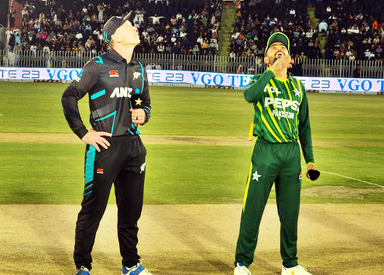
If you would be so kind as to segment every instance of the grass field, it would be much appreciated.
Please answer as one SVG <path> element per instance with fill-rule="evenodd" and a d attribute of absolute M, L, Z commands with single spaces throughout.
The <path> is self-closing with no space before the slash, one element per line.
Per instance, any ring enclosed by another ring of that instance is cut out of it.
<path fill-rule="evenodd" d="M 227 145 L 199 144 L 198 137 L 213 137 L 247 139 L 249 128 L 253 115 L 253 106 L 244 101 L 242 91 L 232 90 L 188 88 L 150 87 L 153 115 L 149 123 L 141 128 L 143 139 L 153 136 L 159 139 L 169 139 L 169 143 L 153 142 L 147 144 L 147 174 L 145 196 L 145 204 L 168 204 L 237 203 L 242 200 L 253 142 L 242 142 Z M 52 83 L 14 83 L 0 82 L 0 144 L 2 148 L 0 156 L 0 204 L 77 204 L 82 200 L 84 144 L 74 137 L 62 114 L 60 96 L 68 84 Z M 323 175 L 315 183 L 303 178 L 303 202 L 336 203 L 384 203 L 384 181 L 383 176 L 384 150 L 384 96 L 334 94 L 308 94 L 316 165 Z M 88 123 L 87 98 L 79 102 L 83 118 Z M 172 144 L 172 137 L 197 142 Z M 44 138 L 29 143 L 29 137 L 40 133 Z M 335 196 L 337 190 L 347 190 L 348 194 Z M 316 193 L 316 189 L 322 187 L 323 193 Z M 48 135 L 51 141 L 45 142 Z"/>

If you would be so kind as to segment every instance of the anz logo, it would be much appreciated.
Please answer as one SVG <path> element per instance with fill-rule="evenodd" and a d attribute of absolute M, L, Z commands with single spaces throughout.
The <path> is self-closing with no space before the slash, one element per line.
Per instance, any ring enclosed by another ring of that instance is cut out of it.
<path fill-rule="evenodd" d="M 131 98 L 132 95 L 131 94 L 133 90 L 132 88 L 128 87 L 116 87 L 113 91 L 110 97 L 111 98 Z"/>

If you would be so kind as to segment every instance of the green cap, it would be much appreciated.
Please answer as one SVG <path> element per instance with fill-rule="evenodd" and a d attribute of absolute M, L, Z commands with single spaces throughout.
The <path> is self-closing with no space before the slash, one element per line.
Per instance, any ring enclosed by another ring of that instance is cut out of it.
<path fill-rule="evenodd" d="M 265 51 L 265 55 L 271 45 L 276 42 L 282 42 L 287 49 L 289 53 L 290 51 L 290 43 L 289 39 L 284 33 L 280 32 L 274 32 L 269 38 L 267 42 L 267 45 Z"/>

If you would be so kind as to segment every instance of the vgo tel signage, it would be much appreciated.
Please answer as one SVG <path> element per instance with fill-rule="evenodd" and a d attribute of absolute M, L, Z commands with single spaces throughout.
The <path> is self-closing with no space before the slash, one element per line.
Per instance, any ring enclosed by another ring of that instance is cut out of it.
<path fill-rule="evenodd" d="M 222 86 L 243 89 L 247 86 L 253 75 L 245 74 L 233 74 L 206 72 L 163 70 L 147 70 L 148 80 L 150 84 L 167 85 L 218 86 Z M 352 78 L 322 77 L 297 77 L 304 85 L 307 90 L 342 92 L 373 93 L 384 93 L 384 79 Z M 5 81 L 32 81 L 36 80 L 47 81 L 58 81 L 69 82 L 81 76 L 81 69 L 77 68 L 28 68 L 0 67 L 0 80 Z"/>

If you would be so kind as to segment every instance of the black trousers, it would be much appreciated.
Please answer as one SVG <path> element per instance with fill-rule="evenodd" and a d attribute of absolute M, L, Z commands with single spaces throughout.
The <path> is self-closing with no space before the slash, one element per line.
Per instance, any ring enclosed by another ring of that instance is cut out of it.
<path fill-rule="evenodd" d="M 91 269 L 92 258 L 91 253 L 95 240 L 96 232 L 107 205 L 112 184 L 114 182 L 115 189 L 116 201 L 118 209 L 118 235 L 122 264 L 126 266 L 132 266 L 138 263 L 140 258 L 137 252 L 137 247 L 138 239 L 137 235 L 138 231 L 137 223 L 141 215 L 143 203 L 143 196 L 145 172 L 145 162 L 146 150 L 139 136 L 119 136 L 108 139 L 111 145 L 108 149 L 97 152 L 93 146 L 87 144 L 85 156 L 85 183 L 82 206 L 77 218 L 74 254 L 74 260 L 77 268 L 83 266 Z"/>

